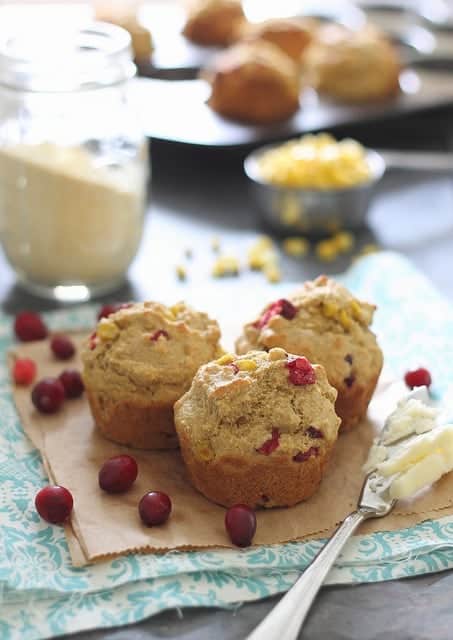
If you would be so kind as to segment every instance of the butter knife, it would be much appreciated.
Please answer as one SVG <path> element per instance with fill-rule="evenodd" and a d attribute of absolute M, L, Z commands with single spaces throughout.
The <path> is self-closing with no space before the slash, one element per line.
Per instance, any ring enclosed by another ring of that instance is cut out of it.
<path fill-rule="evenodd" d="M 384 478 L 375 471 L 367 475 L 364 482 L 356 511 L 348 515 L 333 535 L 304 572 L 278 603 L 245 640 L 297 640 L 301 628 L 317 594 L 334 563 L 347 541 L 360 524 L 367 519 L 383 517 L 390 513 L 396 502 L 389 497 L 389 489 L 391 482 L 391 478 Z M 407 398 L 415 398 L 429 404 L 429 396 L 426 388 L 419 388 L 408 394 Z M 385 435 L 386 426 L 383 427 L 381 438 Z"/>

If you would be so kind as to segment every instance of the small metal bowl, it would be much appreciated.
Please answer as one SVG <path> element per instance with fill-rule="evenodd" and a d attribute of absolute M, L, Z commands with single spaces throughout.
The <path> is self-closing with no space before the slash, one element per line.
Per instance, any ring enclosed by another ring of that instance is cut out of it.
<path fill-rule="evenodd" d="M 262 147 L 251 153 L 244 161 L 244 170 L 252 185 L 252 193 L 257 206 L 265 222 L 278 232 L 321 235 L 341 229 L 356 229 L 366 225 L 366 216 L 375 187 L 384 174 L 386 166 L 383 157 L 375 151 L 367 149 L 366 155 L 372 174 L 370 180 L 353 187 L 338 189 L 315 189 L 282 187 L 265 181 L 260 173 L 259 160 L 263 154 L 280 145 L 273 144 Z"/>

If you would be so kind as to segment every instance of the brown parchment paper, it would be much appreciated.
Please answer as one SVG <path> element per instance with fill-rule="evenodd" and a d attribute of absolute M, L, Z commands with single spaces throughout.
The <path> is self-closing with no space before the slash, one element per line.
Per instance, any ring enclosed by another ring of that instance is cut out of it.
<path fill-rule="evenodd" d="M 193 549 L 231 546 L 224 530 L 224 509 L 211 503 L 191 487 L 186 477 L 182 461 L 178 452 L 149 452 L 133 450 L 139 466 L 139 476 L 131 491 L 121 495 L 107 495 L 99 489 L 97 478 L 99 469 L 105 459 L 130 450 L 105 440 L 95 429 L 85 398 L 67 401 L 63 410 L 52 416 L 40 415 L 32 406 L 29 388 L 15 388 L 14 395 L 25 431 L 41 453 L 51 481 L 67 487 L 74 496 L 74 509 L 71 524 L 65 527 L 72 560 L 76 567 L 111 556 L 137 551 L 150 553 L 178 549 Z M 362 469 L 371 441 L 399 397 L 405 393 L 405 386 L 382 380 L 370 407 L 368 420 L 355 430 L 340 437 L 328 470 L 319 490 L 311 499 L 292 508 L 258 511 L 255 545 L 270 544 L 324 536 L 330 533 L 356 505 L 364 475 Z M 387 518 L 366 522 L 358 533 L 404 528 L 432 517 L 453 514 L 453 477 L 451 473 L 415 500 L 399 503 Z M 172 516 L 163 527 L 148 528 L 142 525 L 138 516 L 137 505 L 142 495 L 151 490 L 161 490 L 169 494 L 173 503 Z M 20 345 L 14 355 L 32 357 L 38 364 L 39 376 L 56 375 L 64 368 L 81 366 L 77 358 L 69 363 L 58 362 L 52 357 L 48 341 Z M 74 335 L 75 343 L 80 344 L 82 335 Z"/>

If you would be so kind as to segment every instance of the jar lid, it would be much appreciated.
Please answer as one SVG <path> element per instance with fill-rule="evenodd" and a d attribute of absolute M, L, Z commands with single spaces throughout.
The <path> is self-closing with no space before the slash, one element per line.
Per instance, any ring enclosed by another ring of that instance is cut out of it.
<path fill-rule="evenodd" d="M 15 33 L 0 33 L 0 84 L 15 90 L 42 92 L 66 92 L 99 88 L 121 83 L 135 75 L 136 68 L 132 60 L 130 34 L 121 27 L 101 22 L 94 22 L 85 27 L 70 28 L 66 25 L 45 29 L 36 26 L 17 29 Z"/>

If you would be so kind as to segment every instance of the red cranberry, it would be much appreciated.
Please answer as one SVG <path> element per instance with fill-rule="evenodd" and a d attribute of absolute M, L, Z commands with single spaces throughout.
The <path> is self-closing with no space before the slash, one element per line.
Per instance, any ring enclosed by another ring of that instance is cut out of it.
<path fill-rule="evenodd" d="M 232 368 L 235 375 L 239 372 L 239 368 L 235 363 L 231 363 L 227 366 L 230 366 Z"/>
<path fill-rule="evenodd" d="M 320 439 L 324 438 L 322 431 L 313 426 L 309 426 L 306 431 L 307 435 L 313 439 Z"/>
<path fill-rule="evenodd" d="M 150 336 L 150 340 L 152 341 L 156 341 L 161 337 L 165 337 L 163 338 L 169 339 L 169 335 L 167 331 L 163 330 L 157 330 Z"/>
<path fill-rule="evenodd" d="M 345 378 L 344 377 L 344 382 L 347 387 L 350 388 L 352 387 L 356 379 L 354 374 L 351 374 L 351 375 Z"/>
<path fill-rule="evenodd" d="M 97 333 L 95 332 L 93 332 L 90 337 L 89 340 L 89 346 L 90 350 L 94 350 L 96 348 L 97 344 Z"/>
<path fill-rule="evenodd" d="M 246 547 L 251 544 L 256 531 L 256 517 L 254 511 L 248 506 L 244 504 L 237 504 L 228 509 L 225 516 L 225 528 L 232 542 L 239 547 Z"/>
<path fill-rule="evenodd" d="M 308 359 L 302 356 L 294 358 L 288 361 L 286 365 L 289 370 L 289 378 L 292 383 L 299 386 L 313 384 L 316 382 L 316 378 L 315 371 Z"/>
<path fill-rule="evenodd" d="M 71 339 L 66 336 L 62 335 L 56 335 L 51 339 L 50 346 L 52 351 L 57 358 L 61 360 L 67 360 L 71 358 L 75 353 L 75 347 Z"/>
<path fill-rule="evenodd" d="M 265 441 L 256 451 L 265 455 L 270 455 L 274 450 L 278 448 L 279 444 L 279 436 L 280 436 L 278 428 L 272 428 L 271 438 Z"/>
<path fill-rule="evenodd" d="M 103 318 L 107 318 L 114 313 L 122 309 L 131 307 L 133 303 L 117 303 L 113 304 L 107 304 L 102 306 L 99 312 L 97 317 L 98 321 Z"/>
<path fill-rule="evenodd" d="M 317 447 L 310 447 L 309 449 L 304 452 L 300 452 L 293 456 L 293 461 L 298 462 L 303 462 L 307 460 L 311 457 L 315 457 L 318 456 L 319 452 L 319 448 Z"/>
<path fill-rule="evenodd" d="M 141 520 L 147 526 L 155 526 L 160 525 L 166 522 L 172 510 L 172 504 L 168 495 L 162 492 L 157 491 L 153 491 L 144 495 L 141 499 L 138 507 Z"/>
<path fill-rule="evenodd" d="M 25 342 L 45 339 L 48 334 L 48 330 L 40 315 L 37 313 L 24 311 L 18 314 L 15 319 L 14 327 L 15 333 L 18 339 Z"/>
<path fill-rule="evenodd" d="M 65 397 L 65 390 L 61 381 L 56 378 L 47 377 L 41 380 L 33 388 L 31 397 L 34 405 L 40 412 L 49 414 L 56 413 L 62 405 Z"/>
<path fill-rule="evenodd" d="M 266 326 L 272 317 L 276 315 L 280 315 L 285 318 L 289 320 L 293 319 L 297 313 L 297 308 L 289 301 L 285 299 L 281 299 L 271 304 L 258 321 L 254 325 L 256 328 L 261 329 Z"/>
<path fill-rule="evenodd" d="M 70 492 L 64 487 L 56 485 L 57 486 L 48 486 L 42 489 L 36 494 L 35 501 L 35 506 L 40 516 L 49 523 L 56 524 L 62 524 L 67 520 L 71 513 L 73 506 L 73 498 Z"/>
<path fill-rule="evenodd" d="M 132 457 L 128 455 L 118 455 L 107 460 L 100 469 L 98 478 L 100 488 L 109 493 L 121 493 L 128 490 L 136 480 L 138 473 L 138 468 L 136 460 Z"/>
<path fill-rule="evenodd" d="M 344 359 L 348 364 L 352 365 L 353 363 L 353 358 L 352 354 L 346 354 L 344 358 Z"/>
<path fill-rule="evenodd" d="M 62 384 L 64 388 L 66 398 L 70 398 L 72 399 L 80 397 L 84 391 L 84 384 L 82 378 L 80 374 L 77 370 L 65 370 L 59 375 L 59 379 Z"/>
<path fill-rule="evenodd" d="M 37 369 L 36 365 L 34 361 L 28 358 L 20 358 L 15 361 L 13 369 L 13 378 L 16 384 L 25 386 L 32 383 L 36 375 Z"/>
<path fill-rule="evenodd" d="M 404 375 L 405 382 L 408 387 L 412 389 L 415 387 L 425 386 L 429 387 L 432 383 L 432 379 L 429 371 L 425 368 L 417 368 L 419 369 L 409 371 Z"/>

